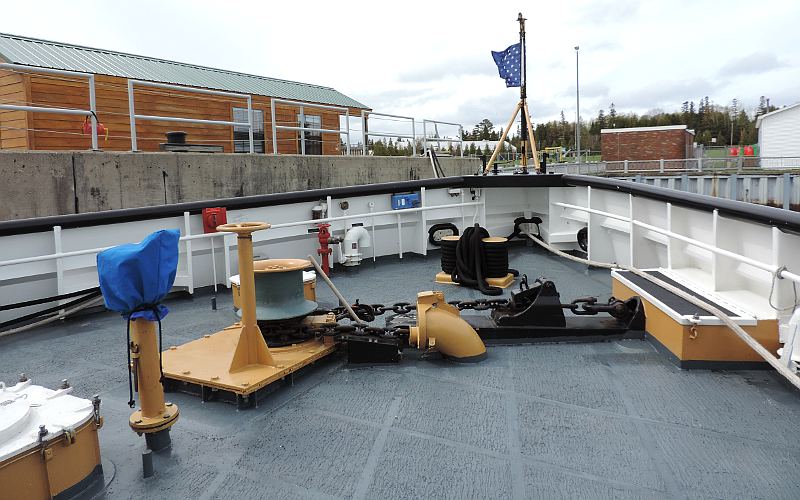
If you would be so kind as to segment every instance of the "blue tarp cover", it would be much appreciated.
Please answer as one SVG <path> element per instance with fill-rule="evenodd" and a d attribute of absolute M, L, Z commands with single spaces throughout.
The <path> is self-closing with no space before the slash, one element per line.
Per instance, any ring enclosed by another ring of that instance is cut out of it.
<path fill-rule="evenodd" d="M 169 310 L 159 303 L 170 290 L 175 280 L 178 261 L 178 244 L 180 236 L 179 230 L 160 230 L 149 235 L 138 244 L 125 244 L 102 251 L 97 256 L 97 266 L 100 286 L 107 308 L 121 313 L 127 319 L 143 318 L 152 321 L 165 318 Z M 153 309 L 158 310 L 158 317 Z"/>

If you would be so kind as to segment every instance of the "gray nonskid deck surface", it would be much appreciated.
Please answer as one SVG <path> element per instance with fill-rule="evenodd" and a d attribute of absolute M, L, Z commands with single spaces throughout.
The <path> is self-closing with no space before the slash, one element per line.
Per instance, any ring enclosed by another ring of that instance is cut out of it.
<path fill-rule="evenodd" d="M 478 364 L 461 365 L 409 351 L 401 365 L 347 368 L 341 355 L 325 362 L 273 393 L 258 409 L 239 412 L 225 403 L 205 403 L 185 394 L 168 395 L 181 406 L 181 417 L 172 432 L 172 453 L 156 457 L 157 476 L 142 480 L 140 455 L 145 442 L 129 430 L 125 365 L 125 324 L 115 313 L 85 315 L 0 341 L 0 381 L 13 382 L 19 372 L 27 372 L 34 382 L 52 387 L 68 377 L 78 396 L 102 395 L 105 425 L 100 433 L 102 454 L 116 474 L 106 494 L 108 498 L 536 498 L 797 498 L 800 484 L 800 428 L 797 424 L 800 396 L 784 387 L 770 371 L 727 372 L 681 371 L 644 341 L 502 346 L 490 347 L 488 359 Z M 438 267 L 437 257 L 407 257 L 402 260 L 383 260 L 333 277 L 347 297 L 369 303 L 413 301 L 417 290 L 443 289 L 448 300 L 481 296 L 475 291 L 430 283 Z M 591 270 L 544 254 L 538 248 L 513 247 L 511 265 L 533 278 L 542 274 L 555 280 L 564 300 L 587 295 L 609 296 L 610 280 L 607 271 Z M 209 293 L 168 300 L 171 312 L 164 322 L 165 345 L 173 345 L 219 330 L 233 321 L 229 294 L 220 290 L 218 311 L 211 311 Z M 332 295 L 319 283 L 320 302 L 332 303 Z"/>

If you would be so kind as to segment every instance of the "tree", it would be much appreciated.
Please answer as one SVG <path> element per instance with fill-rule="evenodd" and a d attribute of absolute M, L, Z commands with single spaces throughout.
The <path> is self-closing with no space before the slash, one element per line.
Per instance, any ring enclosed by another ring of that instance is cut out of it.
<path fill-rule="evenodd" d="M 484 118 L 480 123 L 475 126 L 479 131 L 479 136 L 475 139 L 480 140 L 491 140 L 491 136 L 494 129 L 494 125 L 488 118 Z"/>
<path fill-rule="evenodd" d="M 603 109 L 600 109 L 598 115 L 598 122 L 600 123 L 601 129 L 606 127 L 606 119 L 605 114 Z"/>
<path fill-rule="evenodd" d="M 617 124 L 616 122 L 617 114 L 615 106 L 613 102 L 611 102 L 608 115 L 609 119 L 609 124 L 610 128 L 615 128 Z"/>
<path fill-rule="evenodd" d="M 379 140 L 380 141 L 375 141 L 373 147 L 373 155 L 376 156 L 386 156 L 388 155 L 388 151 L 386 146 L 384 142 Z"/>
<path fill-rule="evenodd" d="M 767 101 L 766 97 L 762 95 L 759 99 L 759 104 L 756 115 L 760 115 L 764 114 L 768 112 L 767 105 Z"/>
<path fill-rule="evenodd" d="M 683 101 L 673 110 L 653 109 L 641 116 L 634 113 L 618 112 L 612 102 L 608 112 L 600 110 L 595 118 L 581 126 L 582 144 L 591 149 L 599 149 L 601 130 L 605 128 L 619 128 L 676 125 L 684 125 L 695 130 L 695 140 L 700 144 L 711 145 L 712 138 L 716 139 L 715 144 L 719 146 L 727 146 L 732 140 L 741 144 L 751 144 L 757 142 L 757 131 L 754 124 L 760 110 L 746 111 L 741 100 L 737 99 L 728 106 L 715 105 L 708 96 L 704 96 L 697 102 L 690 100 Z M 574 148 L 574 122 L 567 122 L 562 110 L 558 119 L 535 125 L 537 145 L 540 149 L 547 147 L 557 147 Z M 519 149 L 519 127 L 508 139 L 511 144 Z M 769 99 L 765 97 L 761 103 L 768 112 L 777 109 L 769 104 Z"/>

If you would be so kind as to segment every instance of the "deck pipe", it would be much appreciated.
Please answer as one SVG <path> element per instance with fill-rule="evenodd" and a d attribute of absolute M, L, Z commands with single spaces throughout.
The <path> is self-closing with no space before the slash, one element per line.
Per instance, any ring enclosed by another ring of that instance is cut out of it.
<path fill-rule="evenodd" d="M 445 301 L 443 293 L 438 291 L 427 291 L 418 293 L 417 304 L 417 326 L 410 327 L 409 344 L 422 350 L 433 348 L 448 358 L 458 362 L 475 362 L 480 361 L 486 357 L 486 349 L 483 342 L 475 330 L 464 320 L 460 316 L 459 310 Z"/>

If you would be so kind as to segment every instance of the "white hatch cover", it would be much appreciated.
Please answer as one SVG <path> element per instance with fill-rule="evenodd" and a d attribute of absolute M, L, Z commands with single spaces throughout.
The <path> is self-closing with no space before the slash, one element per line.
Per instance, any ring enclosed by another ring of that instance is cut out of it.
<path fill-rule="evenodd" d="M 37 446 L 39 442 L 39 426 L 43 424 L 49 433 L 42 440 L 49 441 L 62 436 L 64 429 L 75 429 L 94 417 L 94 409 L 91 401 L 70 395 L 72 388 L 53 390 L 32 384 L 30 380 L 8 387 L 0 381 L 0 462 Z"/>

